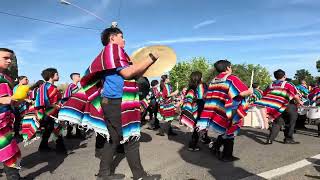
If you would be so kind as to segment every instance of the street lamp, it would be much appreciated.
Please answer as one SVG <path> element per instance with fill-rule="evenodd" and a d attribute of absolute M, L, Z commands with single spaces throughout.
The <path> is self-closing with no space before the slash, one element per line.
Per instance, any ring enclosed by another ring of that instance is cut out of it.
<path fill-rule="evenodd" d="M 74 4 L 73 4 L 70 2 L 66 0 L 60 0 L 60 3 L 66 5 L 70 5 L 79 9 L 95 17 L 101 21 L 106 23 L 106 21 L 92 12 L 88 10 Z"/>
<path fill-rule="evenodd" d="M 71 5 L 71 3 L 65 0 L 60 0 L 61 3 L 67 5 Z"/>

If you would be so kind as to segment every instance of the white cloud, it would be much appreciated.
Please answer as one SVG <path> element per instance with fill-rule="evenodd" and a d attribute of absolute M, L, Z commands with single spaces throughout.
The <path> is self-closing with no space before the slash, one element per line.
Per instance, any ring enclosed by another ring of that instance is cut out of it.
<path fill-rule="evenodd" d="M 285 61 L 290 61 L 288 62 L 292 63 L 291 61 L 295 60 L 295 63 L 305 63 L 307 61 L 315 61 L 320 58 L 320 53 L 299 53 L 297 54 L 283 54 L 274 56 L 270 56 L 262 58 L 262 59 L 269 60 L 282 60 L 282 64 Z"/>
<path fill-rule="evenodd" d="M 208 20 L 204 21 L 200 23 L 193 26 L 193 29 L 198 29 L 202 27 L 203 27 L 216 23 L 216 20 Z"/>
<path fill-rule="evenodd" d="M 316 35 L 320 35 L 320 31 L 312 31 L 308 32 L 304 32 L 284 33 L 272 33 L 264 34 L 244 35 L 234 35 L 220 36 L 200 37 L 185 37 L 173 39 L 161 40 L 155 40 L 147 41 L 143 43 L 135 45 L 131 48 L 135 48 L 140 47 L 145 45 L 160 44 L 168 44 L 187 43 L 206 42 L 210 42 L 214 41 L 219 42 L 224 42 L 243 41 L 264 40 L 279 38 L 298 37 L 303 37 Z"/>
<path fill-rule="evenodd" d="M 17 40 L 13 40 L 9 41 L 6 43 L 0 43 L 1 48 L 2 47 L 5 47 L 11 49 L 16 52 L 20 52 L 18 51 L 25 52 L 35 52 L 37 51 L 36 44 L 34 40 L 18 39 Z"/>
<path fill-rule="evenodd" d="M 301 4 L 312 4 L 310 5 L 315 4 L 316 4 L 320 1 L 316 0 L 290 0 L 289 3 L 292 4 L 298 4 L 296 5 Z"/>

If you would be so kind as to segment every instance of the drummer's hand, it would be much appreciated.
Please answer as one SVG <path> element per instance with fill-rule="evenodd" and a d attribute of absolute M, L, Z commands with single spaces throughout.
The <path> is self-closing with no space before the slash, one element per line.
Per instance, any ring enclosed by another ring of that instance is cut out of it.
<path fill-rule="evenodd" d="M 32 100 L 28 99 L 26 99 L 24 100 L 28 103 L 32 103 Z"/>
<path fill-rule="evenodd" d="M 304 106 L 304 102 L 300 101 L 299 100 L 299 105 L 302 106 Z"/>
<path fill-rule="evenodd" d="M 157 53 L 153 52 L 148 54 L 150 55 L 149 56 L 153 62 L 157 61 L 159 59 L 159 55 Z"/>
<path fill-rule="evenodd" d="M 254 91 L 253 88 L 249 88 L 248 91 L 249 95 L 252 95 Z"/>

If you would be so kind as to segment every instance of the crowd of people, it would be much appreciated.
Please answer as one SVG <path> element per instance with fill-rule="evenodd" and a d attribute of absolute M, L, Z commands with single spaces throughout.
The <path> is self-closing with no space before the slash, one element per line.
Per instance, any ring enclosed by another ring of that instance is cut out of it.
<path fill-rule="evenodd" d="M 76 138 L 85 139 L 86 135 L 82 128 L 93 129 L 96 133 L 96 156 L 101 159 L 97 179 L 123 179 L 125 175 L 115 174 L 115 167 L 116 156 L 119 152 L 125 155 L 135 180 L 148 179 L 157 179 L 158 175 L 149 175 L 144 169 L 140 158 L 139 143 L 141 122 L 146 122 L 148 113 L 148 129 L 157 131 L 158 136 L 176 136 L 172 124 L 173 120 L 178 120 L 180 124 L 185 126 L 192 132 L 188 144 L 188 150 L 192 152 L 200 151 L 199 141 L 209 145 L 214 155 L 223 162 L 229 162 L 239 159 L 233 155 L 235 137 L 239 132 L 249 108 L 256 106 L 264 107 L 267 120 L 271 125 L 269 135 L 266 139 L 266 145 L 272 144 L 282 127 L 284 126 L 285 144 L 298 144 L 293 138 L 295 127 L 304 128 L 306 116 L 297 114 L 297 109 L 311 103 L 318 107 L 320 103 L 320 87 L 315 85 L 311 90 L 302 79 L 300 85 L 296 86 L 288 80 L 284 71 L 280 69 L 274 72 L 275 81 L 263 91 L 254 83 L 249 87 L 238 77 L 232 74 L 232 64 L 227 60 L 220 60 L 214 63 L 214 68 L 219 74 L 207 84 L 202 81 L 202 72 L 196 71 L 191 73 L 188 85 L 180 92 L 172 88 L 169 75 L 162 75 L 160 81 L 152 80 L 150 84 L 147 78 L 143 77 L 136 80 L 160 57 L 155 53 L 150 53 L 148 59 L 142 59 L 140 64 L 132 64 L 129 57 L 124 50 L 125 44 L 122 31 L 116 27 L 109 27 L 102 32 L 101 41 L 104 47 L 101 52 L 92 62 L 80 79 L 80 73 L 71 73 L 70 77 L 72 82 L 63 93 L 55 85 L 59 78 L 58 70 L 54 68 L 47 68 L 41 72 L 43 79 L 31 86 L 28 98 L 21 100 L 14 99 L 12 95 L 17 91 L 18 87 L 29 84 L 27 76 L 19 76 L 16 83 L 6 74 L 6 70 L 10 67 L 13 50 L 0 47 L 0 160 L 3 164 L 7 179 L 12 180 L 22 179 L 19 174 L 19 161 L 21 154 L 18 143 L 23 142 L 27 145 L 40 138 L 41 142 L 38 150 L 43 153 L 54 151 L 58 153 L 68 153 L 63 138 Z M 212 129 L 219 134 L 216 138 L 210 138 L 207 132 Z M 57 147 L 53 150 L 49 145 L 50 136 Z M 63 129 L 67 130 L 66 137 L 63 136 Z M 73 128 L 77 129 L 74 136 Z"/>

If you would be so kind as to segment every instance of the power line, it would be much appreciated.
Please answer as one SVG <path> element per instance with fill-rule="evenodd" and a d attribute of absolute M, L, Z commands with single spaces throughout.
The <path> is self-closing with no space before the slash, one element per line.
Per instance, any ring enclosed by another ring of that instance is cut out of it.
<path fill-rule="evenodd" d="M 119 0 L 119 5 L 118 12 L 118 16 L 116 21 L 120 21 L 121 10 L 122 6 L 122 0 Z"/>
<path fill-rule="evenodd" d="M 81 29 L 97 31 L 102 31 L 102 29 L 91 28 L 87 27 L 78 26 L 70 25 L 58 22 L 47 20 L 41 19 L 30 17 L 25 16 L 21 15 L 14 14 L 0 11 L 0 14 L 2 14 L 10 16 L 22 18 L 35 21 L 46 23 L 58 25 L 68 27 Z"/>

